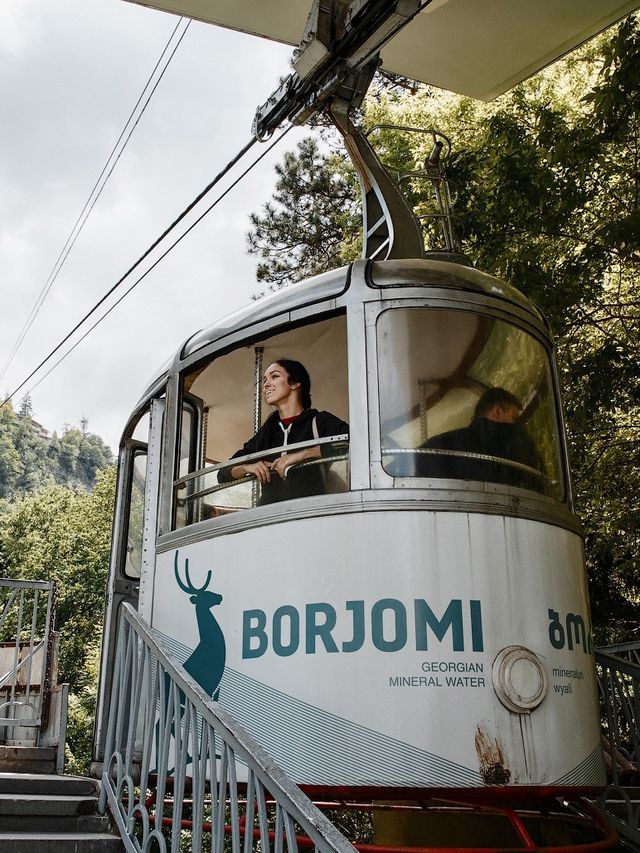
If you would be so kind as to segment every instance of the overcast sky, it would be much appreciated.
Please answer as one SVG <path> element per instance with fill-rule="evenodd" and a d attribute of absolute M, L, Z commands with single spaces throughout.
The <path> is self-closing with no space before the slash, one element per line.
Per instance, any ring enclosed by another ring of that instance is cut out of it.
<path fill-rule="evenodd" d="M 3 122 L 0 164 L 0 369 L 4 363 L 84 203 L 178 18 L 119 0 L 2 0 L 0 7 L 0 98 Z M 251 137 L 251 124 L 256 105 L 263 103 L 289 68 L 290 47 L 193 22 L 36 320 L 0 385 L 2 395 L 12 391 Z M 51 375 L 31 391 L 35 418 L 53 432 L 87 417 L 90 428 L 116 449 L 125 421 L 152 376 L 188 335 L 248 302 L 256 289 L 255 260 L 245 250 L 249 214 L 270 199 L 276 163 L 307 131 L 295 130 L 175 249 Z M 248 158 L 263 151 L 255 145 Z M 18 407 L 24 389 L 13 400 Z"/>

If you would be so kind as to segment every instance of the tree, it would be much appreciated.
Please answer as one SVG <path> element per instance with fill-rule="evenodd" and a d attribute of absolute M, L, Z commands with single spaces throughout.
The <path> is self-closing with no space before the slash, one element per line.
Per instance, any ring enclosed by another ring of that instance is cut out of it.
<path fill-rule="evenodd" d="M 49 486 L 34 494 L 28 494 L 7 507 L 0 517 L 0 571 L 2 576 L 31 580 L 55 579 L 57 588 L 56 623 L 61 635 L 59 668 L 61 681 L 69 681 L 71 695 L 71 723 L 69 737 L 71 751 L 76 757 L 75 769 L 88 768 L 89 755 L 82 752 L 90 739 L 83 724 L 95 699 L 96 659 L 102 628 L 105 588 L 108 568 L 115 485 L 115 468 L 111 466 L 98 473 L 95 489 L 91 492 L 71 489 L 60 485 Z"/>
<path fill-rule="evenodd" d="M 0 498 L 7 498 L 11 496 L 20 474 L 20 458 L 13 440 L 13 429 L 14 415 L 10 403 L 6 402 L 0 409 Z"/>
<path fill-rule="evenodd" d="M 24 418 L 25 417 L 31 418 L 33 415 L 33 409 L 31 396 L 28 392 L 21 401 L 18 413 L 20 417 Z"/>
<path fill-rule="evenodd" d="M 11 500 L 27 492 L 31 492 L 55 482 L 90 489 L 95 483 L 97 471 L 113 463 L 112 452 L 99 436 L 76 429 L 67 428 L 60 440 L 55 432 L 49 440 L 34 431 L 31 416 L 15 414 L 7 400 L 0 409 L 0 498 Z"/>
<path fill-rule="evenodd" d="M 60 441 L 60 447 L 59 456 L 61 472 L 69 479 L 75 477 L 80 450 L 82 435 L 80 431 L 76 429 L 66 429 Z"/>
<path fill-rule="evenodd" d="M 105 444 L 100 437 L 94 434 L 86 432 L 82 432 L 76 468 L 77 474 L 81 481 L 87 483 L 94 483 L 99 470 L 112 464 L 112 456 L 110 448 Z"/>
<path fill-rule="evenodd" d="M 555 332 L 573 465 L 577 511 L 583 516 L 594 614 L 600 640 L 628 637 L 637 623 L 640 549 L 640 333 L 640 34 L 633 16 L 612 31 L 489 105 L 421 86 L 415 95 L 396 89 L 379 92 L 365 103 L 364 124 L 402 124 L 442 129 L 454 142 L 455 152 L 448 162 L 448 173 L 457 197 L 457 219 L 465 250 L 479 268 L 508 280 L 544 310 Z M 322 215 L 309 240 L 306 225 L 315 200 L 292 195 L 312 192 L 304 167 L 305 155 L 301 146 L 297 155 L 288 155 L 280 168 L 276 202 L 287 210 L 266 206 L 263 216 L 253 215 L 250 241 L 261 253 L 260 279 L 275 287 L 313 271 L 318 272 L 351 255 L 355 234 L 353 201 L 347 218 L 337 218 L 324 196 L 318 201 Z M 382 160 L 396 173 L 410 173 L 429 153 L 431 139 L 384 129 L 375 139 Z M 353 185 L 348 166 L 335 153 L 325 154 L 316 149 L 313 161 L 314 185 L 331 190 L 331 176 L 340 173 L 343 192 Z M 428 184 L 413 181 L 410 188 L 411 200 L 418 207 L 430 205 Z M 314 264 L 312 254 L 317 244 L 324 245 Z M 331 223 L 321 234 L 325 216 Z M 300 178 L 299 191 L 292 186 Z"/>
<path fill-rule="evenodd" d="M 286 153 L 283 164 L 276 166 L 277 180 L 273 201 L 266 204 L 262 215 L 251 214 L 252 231 L 248 234 L 248 249 L 262 259 L 257 268 L 257 281 L 270 283 L 274 289 L 283 284 L 309 277 L 345 262 L 341 246 L 358 230 L 359 218 L 355 177 L 342 156 L 334 153 L 322 153 L 315 139 L 308 138 L 301 141 L 296 154 Z"/>

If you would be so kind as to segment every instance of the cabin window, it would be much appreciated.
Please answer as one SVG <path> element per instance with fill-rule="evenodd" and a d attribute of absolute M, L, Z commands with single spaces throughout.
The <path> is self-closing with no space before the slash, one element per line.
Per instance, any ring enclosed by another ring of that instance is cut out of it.
<path fill-rule="evenodd" d="M 142 562 L 145 516 L 145 495 L 147 476 L 148 447 L 150 423 L 150 414 L 148 409 L 141 414 L 129 433 L 130 437 L 126 441 L 121 471 L 126 472 L 126 490 L 125 527 L 126 537 L 123 543 L 124 550 L 123 569 L 124 575 L 131 579 L 140 579 Z"/>
<path fill-rule="evenodd" d="M 176 528 L 265 505 L 348 490 L 348 398 L 346 318 L 340 315 L 253 341 L 208 361 L 182 378 L 182 398 L 191 409 L 184 409 L 177 464 L 177 478 L 174 484 L 174 524 Z M 311 410 L 307 409 L 293 423 L 286 436 L 281 426 L 276 405 L 270 405 L 263 392 L 263 376 L 268 367 L 279 359 L 289 359 L 303 364 L 311 379 Z M 270 467 L 284 454 L 297 460 L 287 468 L 285 479 L 270 470 L 271 482 L 263 483 L 244 467 L 261 462 Z"/>
<path fill-rule="evenodd" d="M 481 481 L 527 488 L 562 500 L 565 494 L 557 413 L 548 353 L 537 339 L 516 326 L 487 315 L 458 310 L 416 308 L 387 310 L 378 317 L 377 330 L 383 468 L 391 475 Z"/>
<path fill-rule="evenodd" d="M 140 577 L 141 571 L 144 525 L 145 492 L 147 468 L 147 448 L 136 448 L 133 452 L 131 459 L 131 473 L 127 528 L 125 571 L 127 577 L 136 579 Z"/>

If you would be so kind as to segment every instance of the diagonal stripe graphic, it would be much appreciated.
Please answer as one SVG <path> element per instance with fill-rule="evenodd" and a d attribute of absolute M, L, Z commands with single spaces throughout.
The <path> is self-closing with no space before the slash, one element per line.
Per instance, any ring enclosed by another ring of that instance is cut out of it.
<path fill-rule="evenodd" d="M 370 786 L 476 787 L 484 785 L 478 772 L 379 732 L 311 705 L 227 667 L 220 685 L 220 701 L 258 740 L 293 778 L 307 784 Z M 156 632 L 182 663 L 192 651 L 171 637 Z"/>

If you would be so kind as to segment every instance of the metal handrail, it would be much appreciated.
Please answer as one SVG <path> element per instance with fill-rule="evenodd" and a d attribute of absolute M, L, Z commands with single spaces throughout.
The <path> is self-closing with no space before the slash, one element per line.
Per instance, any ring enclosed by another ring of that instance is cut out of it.
<path fill-rule="evenodd" d="M 297 853 L 300 830 L 310 838 L 319 853 L 354 853 L 354 847 L 311 802 L 255 740 L 224 709 L 200 688 L 134 609 L 125 603 L 122 610 L 112 689 L 99 807 L 103 815 L 108 807 L 128 852 L 145 853 L 155 848 L 162 853 L 179 853 L 181 836 L 183 799 L 188 776 L 191 780 L 190 817 L 195 827 L 210 823 L 211 853 L 284 853 Z M 246 797 L 238 798 L 238 767 L 246 773 Z M 203 832 L 192 833 L 192 853 L 201 853 Z M 147 799 L 152 775 L 155 779 L 156 797 Z M 230 827 L 230 838 L 225 843 L 225 825 Z M 173 791 L 173 809 L 167 795 L 168 789 Z M 171 823 L 165 838 L 161 826 Z"/>
<path fill-rule="evenodd" d="M 45 715 L 44 709 L 49 689 L 48 678 L 48 668 L 53 626 L 53 617 L 55 594 L 55 581 L 27 581 L 9 578 L 0 580 L 0 590 L 8 591 L 0 607 L 0 637 L 10 626 L 10 641 L 4 648 L 11 650 L 13 661 L 8 670 L 0 676 L 0 688 L 8 691 L 8 697 L 0 706 L 0 727 L 6 730 L 7 738 L 21 728 L 41 729 Z M 35 654 L 42 648 L 42 658 L 37 682 L 33 682 Z M 21 671 L 26 671 L 25 685 L 18 684 L 18 676 Z M 41 632 L 37 629 L 40 620 L 44 621 Z M 40 734 L 36 733 L 32 736 L 37 741 Z M 36 683 L 39 689 L 33 689 Z M 28 709 L 29 715 L 23 714 Z"/>
<path fill-rule="evenodd" d="M 244 476 L 228 482 L 219 483 L 202 489 L 192 493 L 186 498 L 182 500 L 183 504 L 192 501 L 198 500 L 211 494 L 228 489 L 243 483 L 252 482 L 257 480 L 256 474 L 248 474 Z M 327 464 L 331 465 L 340 461 L 346 461 L 349 457 L 347 453 L 328 457 L 324 457 L 316 459 L 310 459 L 291 465 L 285 474 L 285 479 L 289 470 L 296 470 L 309 467 Z"/>
<path fill-rule="evenodd" d="M 548 477 L 540 471 L 528 465 L 509 458 L 491 455 L 473 451 L 460 450 L 440 448 L 430 448 L 418 447 L 416 448 L 383 448 L 382 455 L 423 455 L 446 456 L 467 459 L 471 459 L 488 462 L 501 464 L 518 469 L 554 484 L 559 482 Z"/>
<path fill-rule="evenodd" d="M 613 653 L 608 648 L 598 648 L 595 653 L 601 699 L 603 704 L 605 729 L 612 750 L 625 751 L 637 764 L 640 754 L 640 665 Z M 617 763 L 613 754 L 611 771 L 613 783 L 617 785 L 621 780 Z M 628 647 L 625 651 L 633 650 Z"/>
<path fill-rule="evenodd" d="M 602 654 L 615 655 L 618 659 L 622 656 L 631 662 L 640 663 L 640 641 L 631 641 L 629 642 L 615 644 L 599 649 L 597 653 Z"/>
<path fill-rule="evenodd" d="M 29 589 L 50 590 L 52 587 L 53 581 L 26 581 L 17 579 L 5 578 L 0 580 L 0 586 L 13 589 Z"/>
<path fill-rule="evenodd" d="M 305 448 L 344 442 L 349 440 L 349 435 L 345 433 L 340 435 L 308 440 L 280 446 L 225 460 L 205 467 L 190 473 L 174 481 L 173 485 L 174 489 L 178 488 L 197 478 L 220 470 L 249 462 L 258 460 L 284 452 L 289 452 Z"/>
<path fill-rule="evenodd" d="M 595 804 L 622 836 L 636 847 L 640 847 L 640 805 L 632 798 L 625 784 L 637 785 L 640 774 L 637 769 L 640 756 L 640 664 L 634 662 L 640 650 L 640 643 L 627 643 L 615 646 L 596 649 L 595 655 L 603 714 L 603 721 L 610 758 L 610 783 Z M 624 759 L 625 769 L 620 766 Z"/>

